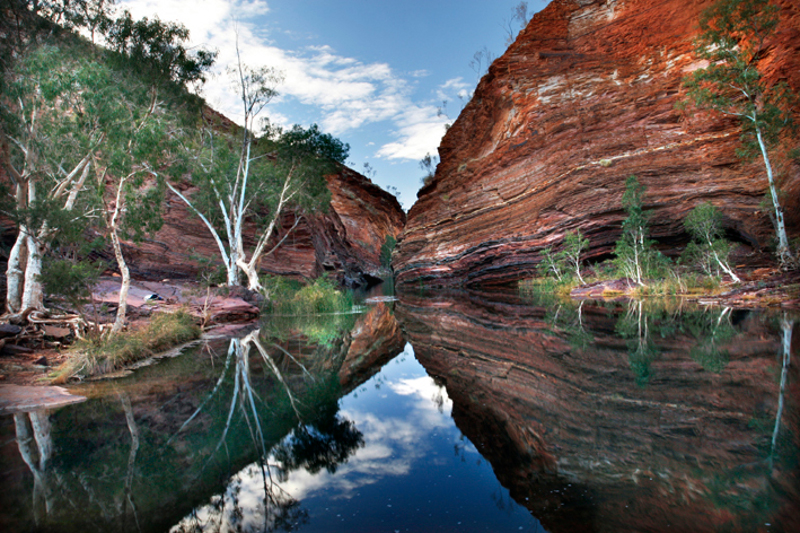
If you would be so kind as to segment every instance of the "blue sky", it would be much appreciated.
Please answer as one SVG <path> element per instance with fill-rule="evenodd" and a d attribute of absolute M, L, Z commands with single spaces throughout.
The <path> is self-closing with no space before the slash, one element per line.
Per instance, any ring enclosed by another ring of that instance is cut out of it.
<path fill-rule="evenodd" d="M 407 0 L 403 2 L 376 0 L 120 0 L 118 6 L 128 9 L 137 17 L 156 15 L 163 20 L 178 21 L 190 28 L 192 44 L 219 50 L 215 73 L 202 92 L 211 105 L 235 120 L 239 120 L 235 95 L 225 69 L 235 61 L 236 34 L 244 62 L 252 67 L 271 66 L 283 72 L 284 80 L 277 88 L 280 94 L 262 113 L 272 121 L 285 126 L 316 124 L 351 145 L 349 165 L 363 173 L 366 162 L 374 169 L 373 181 L 385 188 L 396 187 L 406 210 L 414 203 L 422 174 L 418 161 L 428 153 L 435 154 L 446 123 L 454 120 L 479 79 L 470 63 L 475 53 L 485 47 L 496 57 L 505 52 L 507 32 L 503 25 L 512 20 L 513 10 L 520 0 Z M 529 14 L 545 7 L 546 0 L 528 0 Z M 443 101 L 447 100 L 446 117 L 437 113 Z"/>

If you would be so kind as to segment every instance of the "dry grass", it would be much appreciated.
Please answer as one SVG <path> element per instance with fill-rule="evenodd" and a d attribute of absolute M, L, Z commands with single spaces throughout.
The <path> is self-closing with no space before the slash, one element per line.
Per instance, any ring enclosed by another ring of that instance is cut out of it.
<path fill-rule="evenodd" d="M 111 338 L 103 338 L 78 342 L 70 351 L 67 360 L 50 375 L 53 384 L 62 384 L 72 379 L 82 379 L 98 376 L 119 370 L 133 363 L 150 357 L 156 353 L 198 338 L 202 332 L 191 315 L 183 311 L 172 313 L 157 313 L 147 326 L 137 331 L 119 334 Z"/>

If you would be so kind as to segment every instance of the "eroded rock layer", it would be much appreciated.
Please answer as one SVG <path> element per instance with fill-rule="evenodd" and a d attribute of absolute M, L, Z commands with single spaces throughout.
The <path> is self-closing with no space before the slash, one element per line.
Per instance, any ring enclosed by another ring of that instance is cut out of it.
<path fill-rule="evenodd" d="M 694 206 L 709 200 L 723 210 L 729 235 L 744 244 L 747 251 L 764 251 L 773 235 L 768 213 L 760 208 L 768 184 L 760 161 L 743 162 L 736 155 L 741 130 L 739 122 L 710 113 L 678 110 L 675 105 L 686 97 L 680 82 L 686 74 L 703 65 L 692 53 L 699 14 L 713 2 L 704 0 L 555 0 L 536 16 L 501 58 L 495 61 L 476 89 L 474 96 L 444 137 L 439 150 L 441 160 L 433 180 L 421 190 L 410 214 L 394 263 L 400 284 L 422 279 L 431 286 L 511 281 L 530 274 L 544 246 L 560 243 L 566 231 L 579 229 L 590 238 L 589 259 L 608 257 L 619 235 L 624 214 L 621 198 L 626 178 L 633 174 L 647 187 L 646 208 L 653 210 L 652 233 L 667 254 L 677 254 L 687 239 L 681 221 Z M 779 0 L 781 22 L 758 66 L 769 82 L 786 81 L 797 92 L 800 88 L 800 10 L 794 0 Z M 790 237 L 800 235 L 800 168 L 796 161 L 778 158 Z"/>
<path fill-rule="evenodd" d="M 579 308 L 532 307 L 511 298 L 489 300 L 479 295 L 432 295 L 425 298 L 401 295 L 396 314 L 419 362 L 446 387 L 457 426 L 491 463 L 498 478 L 518 503 L 526 506 L 550 532 L 703 531 L 757 531 L 770 522 L 774 531 L 796 531 L 800 488 L 794 451 L 799 437 L 797 367 L 781 367 L 781 340 L 785 335 L 768 317 L 715 310 L 680 316 L 632 308 L 585 305 Z M 689 334 L 703 320 L 712 326 L 729 319 L 735 331 L 714 347 L 712 337 Z M 781 390 L 782 374 L 788 384 Z"/>

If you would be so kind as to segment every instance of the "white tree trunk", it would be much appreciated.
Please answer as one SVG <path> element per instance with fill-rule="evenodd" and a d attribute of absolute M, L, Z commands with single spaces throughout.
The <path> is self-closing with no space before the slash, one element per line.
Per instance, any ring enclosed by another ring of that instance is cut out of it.
<path fill-rule="evenodd" d="M 114 335 L 120 332 L 124 328 L 127 309 L 127 299 L 131 282 L 129 269 L 123 255 L 120 241 L 115 227 L 111 227 L 111 235 L 115 258 L 117 262 L 121 277 L 121 284 L 115 321 L 109 335 Z"/>
<path fill-rule="evenodd" d="M 777 254 L 781 265 L 788 266 L 793 264 L 794 260 L 789 248 L 788 239 L 785 227 L 783 212 L 778 195 L 771 164 L 763 137 L 757 122 L 753 121 L 759 146 L 764 162 L 767 174 L 771 199 L 773 204 L 775 225 L 776 232 L 778 239 L 778 245 Z"/>
<path fill-rule="evenodd" d="M 25 268 L 24 261 L 27 257 L 27 226 L 21 225 L 14 245 L 10 251 L 6 273 L 7 277 L 6 309 L 8 313 L 15 314 L 21 312 L 22 300 L 22 294 L 24 286 L 24 274 Z"/>
<path fill-rule="evenodd" d="M 121 284 L 115 321 L 110 332 L 112 336 L 120 332 L 124 328 L 127 309 L 127 299 L 130 286 L 130 273 L 122 251 L 121 243 L 119 238 L 118 231 L 119 218 L 124 209 L 123 191 L 126 179 L 122 178 L 117 186 L 116 199 L 113 212 L 108 224 L 116 261 L 121 275 Z"/>
<path fill-rule="evenodd" d="M 40 279 L 42 271 L 42 260 L 44 251 L 44 247 L 42 242 L 28 232 L 26 232 L 27 257 L 24 278 L 24 288 L 22 296 L 21 309 L 22 313 L 30 308 L 43 311 L 45 310 L 43 299 L 43 288 Z"/>

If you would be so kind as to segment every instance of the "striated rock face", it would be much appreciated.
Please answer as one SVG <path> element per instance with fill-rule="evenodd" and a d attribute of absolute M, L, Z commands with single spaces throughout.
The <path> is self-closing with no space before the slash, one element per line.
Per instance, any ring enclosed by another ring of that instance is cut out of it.
<path fill-rule="evenodd" d="M 531 274 L 543 246 L 560 243 L 566 231 L 579 229 L 591 239 L 589 258 L 602 259 L 611 253 L 625 215 L 620 203 L 626 177 L 634 173 L 647 188 L 646 208 L 653 210 L 652 233 L 666 253 L 676 254 L 686 241 L 681 219 L 695 206 L 708 200 L 723 210 L 730 237 L 747 245 L 745 251 L 764 251 L 774 233 L 767 213 L 759 208 L 768 186 L 762 164 L 757 160 L 744 163 L 735 155 L 740 133 L 739 122 L 708 113 L 676 110 L 675 104 L 685 97 L 680 81 L 690 71 L 703 66 L 691 53 L 700 13 L 713 2 L 704 0 L 555 0 L 536 16 L 502 57 L 495 61 L 477 88 L 473 98 L 444 137 L 439 150 L 441 160 L 433 181 L 419 192 L 393 263 L 401 284 L 421 279 L 430 285 L 456 285 L 512 281 Z M 795 0 L 775 0 L 781 7 L 781 22 L 759 66 L 769 82 L 786 80 L 795 91 L 800 91 L 800 11 Z M 789 236 L 800 236 L 800 164 L 779 158 Z"/>
<path fill-rule="evenodd" d="M 290 276 L 300 279 L 314 278 L 327 271 L 350 286 L 368 284 L 386 274 L 380 263 L 380 249 L 387 235 L 399 236 L 405 221 L 405 215 L 395 197 L 372 183 L 367 178 L 348 168 L 342 167 L 340 173 L 326 177 L 332 195 L 331 208 L 328 212 L 304 218 L 282 245 L 272 255 L 262 259 L 261 268 L 263 272 Z M 219 263 L 219 251 L 212 237 L 200 219 L 192 214 L 183 202 L 172 193 L 168 192 L 164 216 L 165 226 L 151 239 L 141 244 L 127 246 L 125 252 L 134 277 L 140 279 L 184 278 L 197 276 L 199 268 L 198 257 Z M 281 237 L 292 227 L 296 214 L 288 211 L 282 219 Z M 246 246 L 256 244 L 253 228 L 245 234 Z M 181 192 L 190 196 L 194 190 L 189 188 Z"/>
<path fill-rule="evenodd" d="M 672 323 L 678 315 L 651 313 L 637 316 L 638 309 L 583 305 L 580 309 L 532 307 L 512 298 L 489 300 L 475 293 L 464 295 L 400 296 L 396 314 L 419 362 L 444 385 L 454 405 L 452 415 L 459 429 L 474 443 L 514 499 L 532 512 L 549 532 L 716 531 L 756 531 L 769 521 L 776 531 L 797 531 L 800 488 L 794 450 L 799 436 L 797 367 L 789 366 L 783 398 L 781 392 L 781 329 L 772 327 L 767 316 L 735 312 L 731 319 L 735 332 L 717 346 L 725 359 L 721 365 L 709 357 L 711 345 L 687 333 L 702 321 L 726 320 L 723 309 L 702 312 Z M 627 339 L 619 337 L 627 318 L 634 320 Z M 773 434 L 777 417 L 781 422 Z"/>

